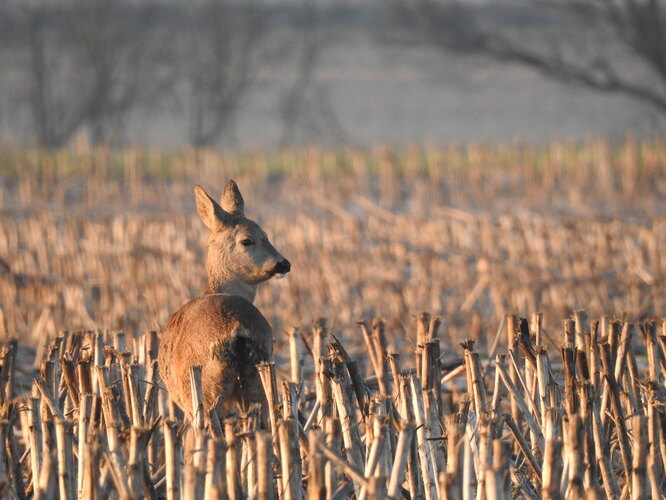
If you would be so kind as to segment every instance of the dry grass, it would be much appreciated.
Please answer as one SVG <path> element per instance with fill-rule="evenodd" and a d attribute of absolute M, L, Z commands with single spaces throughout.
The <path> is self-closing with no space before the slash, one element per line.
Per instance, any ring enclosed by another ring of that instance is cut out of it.
<path fill-rule="evenodd" d="M 257 365 L 269 405 L 269 422 L 262 424 L 258 405 L 239 415 L 218 415 L 214 409 L 204 413 L 201 366 L 190 368 L 193 421 L 186 421 L 159 387 L 156 331 L 128 338 L 124 333 L 67 332 L 53 341 L 40 362 L 40 373 L 25 396 L 16 398 L 16 341 L 0 346 L 0 492 L 3 498 L 122 498 L 302 500 L 330 498 L 381 499 L 508 499 L 658 498 L 664 490 L 666 399 L 666 322 L 587 321 L 581 312 L 564 322 L 561 353 L 547 354 L 539 315 L 529 324 L 510 315 L 499 332 L 502 353 L 484 363 L 471 340 L 462 343 L 464 360 L 442 364 L 437 320 L 423 313 L 417 317 L 417 346 L 412 359 L 388 350 L 383 321 L 360 324 L 373 377 L 365 378 L 344 347 L 321 321 L 314 324 L 308 342 L 311 355 L 305 354 L 298 330 L 290 333 L 290 377 L 276 377 L 274 363 Z M 636 347 L 647 352 L 646 360 L 636 358 Z"/>
<path fill-rule="evenodd" d="M 200 183 L 213 192 L 233 176 L 246 196 L 248 213 L 268 230 L 277 248 L 294 263 L 289 278 L 262 286 L 256 303 L 277 329 L 307 324 L 315 317 L 326 316 L 342 334 L 351 333 L 356 319 L 385 317 L 390 340 L 398 350 L 414 342 L 411 314 L 424 309 L 442 316 L 446 333 L 454 341 L 471 336 L 483 340 L 495 331 L 503 314 L 543 311 L 546 329 L 573 309 L 584 307 L 591 315 L 628 315 L 633 318 L 666 314 L 666 143 L 656 141 L 612 147 L 606 143 L 558 144 L 542 150 L 525 147 L 470 148 L 444 151 L 426 147 L 398 153 L 383 149 L 335 154 L 315 149 L 270 155 L 224 156 L 211 152 L 123 152 L 75 150 L 51 153 L 33 151 L 5 153 L 0 205 L 0 305 L 8 333 L 33 345 L 60 329 L 103 328 L 128 330 L 158 329 L 181 304 L 205 288 L 203 262 L 206 233 L 194 210 L 192 184 Z"/>
<path fill-rule="evenodd" d="M 666 322 L 641 322 L 648 315 L 666 316 L 666 144 L 658 140 L 612 147 L 606 143 L 558 144 L 544 150 L 518 146 L 440 151 L 426 146 L 398 154 L 384 149 L 334 154 L 315 149 L 271 155 L 221 156 L 211 152 L 178 153 L 86 151 L 4 152 L 0 201 L 0 333 L 37 347 L 38 381 L 23 378 L 30 362 L 12 343 L 0 347 L 0 493 L 15 498 L 111 497 L 228 498 L 317 498 L 330 497 L 385 498 L 387 494 L 431 498 L 579 498 L 585 493 L 612 498 L 642 498 L 663 488 L 666 465 L 663 381 L 666 376 Z M 198 452 L 184 465 L 183 421 L 158 386 L 155 333 L 182 303 L 204 290 L 203 256 L 206 232 L 194 212 L 192 184 L 219 187 L 231 176 L 239 182 L 249 212 L 270 232 L 272 241 L 294 264 L 289 278 L 262 286 L 256 304 L 277 329 L 276 364 L 260 368 L 272 408 L 270 432 L 258 431 L 257 413 L 221 422 L 216 414 L 194 423 Z M 638 322 L 586 321 L 584 315 L 559 322 L 580 307 L 594 317 L 627 317 Z M 506 314 L 539 312 L 529 324 Z M 59 335 L 47 350 L 47 339 L 63 329 L 84 331 Z M 357 319 L 386 318 L 386 322 L 356 325 Z M 463 361 L 442 364 L 440 353 Z M 419 313 L 432 310 L 443 324 Z M 328 328 L 315 321 L 320 316 L 329 317 Z M 481 354 L 509 353 L 485 360 Z"/>

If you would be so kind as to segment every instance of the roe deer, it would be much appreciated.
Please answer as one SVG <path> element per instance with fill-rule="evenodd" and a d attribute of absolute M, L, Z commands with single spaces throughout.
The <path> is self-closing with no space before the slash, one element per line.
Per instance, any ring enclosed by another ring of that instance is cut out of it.
<path fill-rule="evenodd" d="M 244 217 L 244 200 L 235 182 L 231 179 L 225 186 L 219 205 L 198 185 L 194 187 L 198 214 L 210 231 L 206 263 L 208 286 L 205 294 L 188 302 L 172 315 L 161 336 L 158 359 L 161 375 L 173 401 L 190 416 L 192 410 L 189 367 L 201 364 L 205 412 L 215 406 L 223 414 L 228 412 L 236 402 L 245 410 L 250 403 L 257 402 L 266 410 L 265 396 L 255 365 L 272 357 L 272 328 L 253 304 L 258 284 L 278 274 L 285 274 L 290 271 L 291 264 L 273 247 L 264 231 L 256 223 Z"/>

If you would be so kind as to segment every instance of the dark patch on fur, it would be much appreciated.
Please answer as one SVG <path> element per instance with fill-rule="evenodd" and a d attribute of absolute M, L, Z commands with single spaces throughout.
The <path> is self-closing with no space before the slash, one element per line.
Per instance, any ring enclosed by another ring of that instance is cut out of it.
<path fill-rule="evenodd" d="M 264 348 L 262 344 L 246 336 L 234 336 L 222 341 L 216 343 L 211 346 L 211 357 L 227 365 L 236 367 L 240 373 L 244 368 L 253 367 L 260 362 L 269 360 L 269 354 Z"/>

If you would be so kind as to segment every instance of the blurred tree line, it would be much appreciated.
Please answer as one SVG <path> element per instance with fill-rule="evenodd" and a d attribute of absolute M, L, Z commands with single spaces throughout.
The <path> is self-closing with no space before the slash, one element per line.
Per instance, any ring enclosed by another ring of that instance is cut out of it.
<path fill-rule="evenodd" d="M 11 98 L 23 100 L 24 109 L 29 109 L 26 134 L 32 143 L 47 148 L 63 147 L 83 130 L 93 145 L 121 146 L 127 143 L 128 125 L 131 113 L 143 113 L 169 106 L 185 119 L 189 143 L 196 147 L 211 146 L 232 135 L 235 118 L 250 89 L 262 83 L 261 71 L 267 60 L 289 54 L 297 66 L 292 82 L 286 82 L 281 113 L 284 123 L 283 141 L 287 141 L 298 132 L 297 124 L 312 128 L 316 121 L 337 125 L 325 98 L 314 112 L 307 102 L 317 89 L 312 81 L 325 35 L 318 25 L 318 10 L 307 0 L 291 9 L 279 8 L 252 0 L 199 0 L 192 2 L 117 0 L 0 0 L 0 62 L 4 87 L 20 88 Z M 279 24 L 298 26 L 298 34 L 287 41 L 275 32 Z"/>
<path fill-rule="evenodd" d="M 486 56 L 505 63 L 523 65 L 557 81 L 589 88 L 601 92 L 623 95 L 648 105 L 659 114 L 666 117 L 666 2 L 662 0 L 504 0 L 496 2 L 471 2 L 463 0 L 392 0 L 394 12 L 424 42 L 445 51 Z"/>
<path fill-rule="evenodd" d="M 167 0 L 0 0 L 0 130 L 16 128 L 17 141 L 52 148 L 62 147 L 83 131 L 93 145 L 123 146 L 131 142 L 132 117 L 141 116 L 146 126 L 183 127 L 177 131 L 193 146 L 202 147 L 234 142 L 235 125 L 252 90 L 269 90 L 279 93 L 277 115 L 281 124 L 280 143 L 325 142 L 340 144 L 351 142 L 317 73 L 324 54 L 348 26 L 381 43 L 419 46 L 495 59 L 508 64 L 521 64 L 559 81 L 631 97 L 666 116 L 666 19 L 664 0 L 505 0 L 487 3 L 451 0 L 397 0 L 340 4 L 323 0 L 195 0 L 188 2 Z M 178 123 L 161 124 L 151 120 L 165 110 L 179 118 Z M 444 54 L 441 71 L 448 71 Z"/>

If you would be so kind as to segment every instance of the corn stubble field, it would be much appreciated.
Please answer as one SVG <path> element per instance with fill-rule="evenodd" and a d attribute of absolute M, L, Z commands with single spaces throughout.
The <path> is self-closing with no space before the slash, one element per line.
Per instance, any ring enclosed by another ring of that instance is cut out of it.
<path fill-rule="evenodd" d="M 666 272 L 666 142 L 555 144 L 544 150 L 522 146 L 441 150 L 426 146 L 399 153 L 384 149 L 335 153 L 318 150 L 237 156 L 198 151 L 172 153 L 75 149 L 59 152 L 3 152 L 0 199 L 0 333 L 6 341 L 0 353 L 0 490 L 8 498 L 317 498 L 652 498 L 663 497 L 666 466 L 666 321 Z M 194 423 L 185 423 L 160 386 L 156 356 L 159 332 L 171 313 L 205 289 L 204 255 L 206 232 L 194 209 L 192 186 L 197 182 L 214 194 L 233 176 L 246 196 L 246 214 L 258 221 L 293 267 L 287 278 L 262 285 L 255 303 L 275 329 L 275 362 L 259 367 L 270 408 L 269 430 L 263 429 L 256 407 L 243 415 L 202 415 L 199 372 L 192 370 Z"/>

